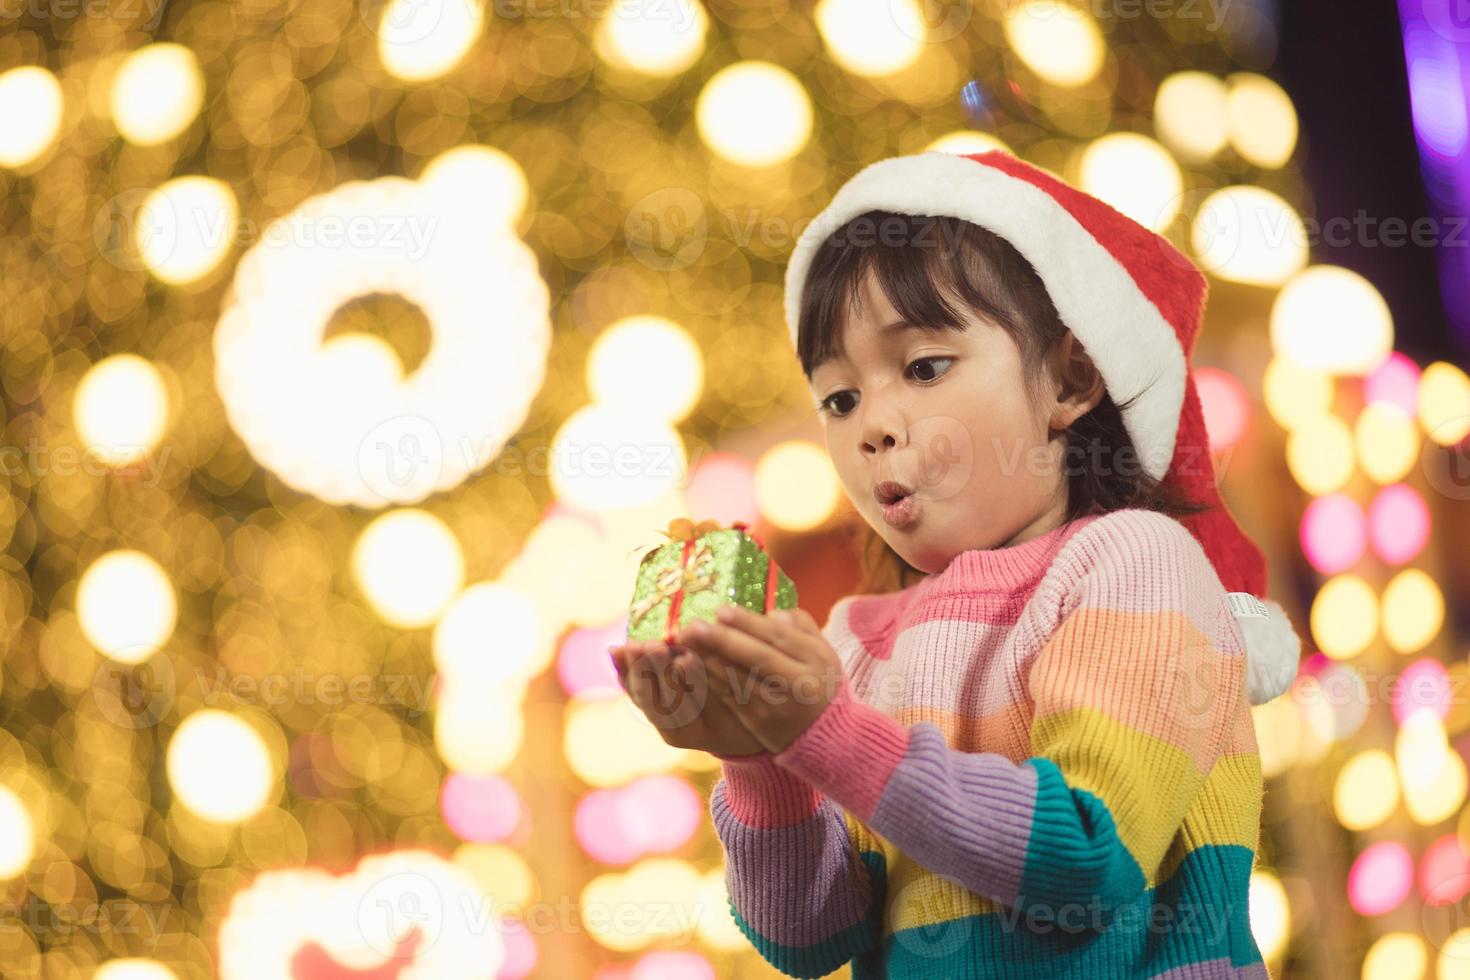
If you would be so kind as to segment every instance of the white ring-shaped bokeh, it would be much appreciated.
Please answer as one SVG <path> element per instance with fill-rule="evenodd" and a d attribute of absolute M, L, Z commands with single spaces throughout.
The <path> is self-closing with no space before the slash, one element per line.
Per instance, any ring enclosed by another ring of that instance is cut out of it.
<path fill-rule="evenodd" d="M 334 504 L 350 503 L 372 508 L 415 502 L 456 485 L 494 459 L 525 418 L 544 377 L 550 338 L 549 294 L 534 253 L 518 238 L 508 216 L 487 214 L 486 202 L 443 193 L 430 182 L 394 177 L 349 182 L 311 199 L 265 228 L 261 239 L 242 257 L 215 334 L 216 382 L 230 423 L 257 461 L 293 488 Z M 387 344 L 322 342 L 326 325 L 344 303 L 375 293 L 395 294 L 420 307 L 432 330 L 432 345 L 420 365 L 403 378 Z"/>

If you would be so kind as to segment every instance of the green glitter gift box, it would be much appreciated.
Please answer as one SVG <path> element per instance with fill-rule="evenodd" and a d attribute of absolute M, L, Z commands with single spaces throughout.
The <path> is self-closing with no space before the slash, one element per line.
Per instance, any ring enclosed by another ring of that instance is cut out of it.
<path fill-rule="evenodd" d="M 732 604 L 763 613 L 797 606 L 797 595 L 794 583 L 767 554 L 762 543 L 744 522 L 733 522 L 728 528 L 711 519 L 695 524 L 685 517 L 671 521 L 666 535 L 672 539 L 649 552 L 641 561 L 629 615 L 627 635 L 629 640 L 663 640 L 671 644 L 678 628 L 696 618 L 713 622 L 720 605 Z"/>

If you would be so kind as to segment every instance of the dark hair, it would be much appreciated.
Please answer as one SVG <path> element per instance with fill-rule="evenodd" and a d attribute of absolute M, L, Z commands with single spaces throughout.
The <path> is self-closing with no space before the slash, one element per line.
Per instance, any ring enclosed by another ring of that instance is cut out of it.
<path fill-rule="evenodd" d="M 1028 395 L 1036 397 L 1044 358 L 1068 332 L 1035 268 L 1004 238 L 974 223 L 953 217 L 905 215 L 876 209 L 853 218 L 829 236 L 816 251 L 803 287 L 799 315 L 797 353 L 808 380 L 817 366 L 840 351 L 841 327 L 851 309 L 860 308 L 862 283 L 869 270 L 901 318 L 932 332 L 968 329 L 953 299 L 1003 327 L 1019 348 Z M 1148 509 L 1178 518 L 1211 509 L 1212 504 L 1194 500 L 1143 471 L 1120 412 L 1133 402 L 1116 403 L 1106 391 L 1098 404 L 1066 429 L 1065 460 L 1101 453 L 1105 459 L 1133 460 L 1130 464 L 1103 467 L 1067 466 L 1065 520 L 1127 508 Z M 907 563 L 866 523 L 860 521 L 861 593 L 894 592 L 925 574 Z"/>

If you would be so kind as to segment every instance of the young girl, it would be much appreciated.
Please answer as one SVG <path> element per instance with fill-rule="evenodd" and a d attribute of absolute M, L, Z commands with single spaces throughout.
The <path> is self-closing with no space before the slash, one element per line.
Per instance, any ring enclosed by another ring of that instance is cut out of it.
<path fill-rule="evenodd" d="M 848 962 L 860 978 L 1267 978 L 1250 926 L 1246 894 L 1258 844 L 1263 787 L 1250 707 L 1282 692 L 1295 674 L 1301 642 L 1278 604 L 1265 599 L 1265 562 L 1220 502 L 1188 362 L 1206 294 L 1205 277 L 1163 238 L 1043 171 L 999 151 L 965 157 L 932 152 L 874 163 L 847 182 L 798 243 L 787 269 L 786 315 L 841 484 L 870 532 L 860 593 L 839 599 L 822 629 L 803 611 L 764 616 L 735 607 L 679 631 L 676 647 L 640 643 L 613 651 L 623 685 L 671 744 L 705 749 L 724 761 L 710 800 L 736 922 L 765 959 L 792 977 L 822 977 Z M 669 682 L 677 675 L 703 708 L 679 728 L 668 726 Z"/>

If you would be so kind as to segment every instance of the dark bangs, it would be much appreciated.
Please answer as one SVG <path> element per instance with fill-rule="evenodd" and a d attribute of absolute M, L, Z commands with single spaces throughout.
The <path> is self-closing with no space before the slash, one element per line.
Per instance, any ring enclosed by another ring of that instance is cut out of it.
<path fill-rule="evenodd" d="M 905 215 L 883 211 L 871 211 L 854 218 L 828 238 L 814 255 L 801 300 L 797 352 L 807 379 L 824 360 L 839 353 L 842 326 L 850 312 L 861 312 L 861 285 L 870 270 L 894 309 L 908 322 L 933 331 L 966 329 L 967 323 L 956 302 L 1000 324 L 1017 343 L 1027 369 L 1036 367 L 1046 350 L 1042 343 L 1046 330 L 1026 330 L 1025 324 L 1058 317 L 1034 269 L 1008 242 L 981 226 L 951 217 Z M 1006 276 L 1027 276 L 1032 285 L 1008 289 Z"/>

